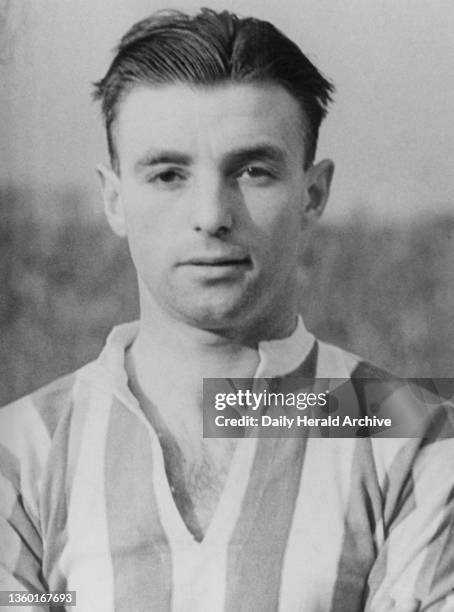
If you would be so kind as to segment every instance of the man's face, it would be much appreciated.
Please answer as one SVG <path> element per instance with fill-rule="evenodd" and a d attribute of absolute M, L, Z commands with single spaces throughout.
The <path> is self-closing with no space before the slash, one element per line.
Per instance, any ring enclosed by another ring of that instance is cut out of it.
<path fill-rule="evenodd" d="M 296 304 L 296 281 L 300 246 L 311 219 L 319 215 L 327 198 L 332 169 L 331 162 L 323 162 L 305 172 L 302 121 L 298 104 L 282 87 L 270 85 L 228 84 L 210 87 L 193 87 L 181 85 L 135 87 L 120 105 L 116 126 L 116 141 L 120 167 L 119 177 L 104 168 L 104 193 L 108 217 L 115 231 L 128 237 L 132 257 L 138 272 L 142 309 L 159 307 L 168 315 L 200 328 L 218 330 L 230 328 L 249 330 L 262 326 L 275 334 L 294 319 Z"/>

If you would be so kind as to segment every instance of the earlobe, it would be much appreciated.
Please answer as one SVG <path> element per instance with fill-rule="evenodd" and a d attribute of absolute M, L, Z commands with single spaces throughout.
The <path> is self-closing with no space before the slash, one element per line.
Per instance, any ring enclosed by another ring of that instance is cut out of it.
<path fill-rule="evenodd" d="M 105 213 L 108 221 L 112 229 L 118 236 L 123 237 L 127 235 L 125 214 L 121 195 L 119 178 L 115 172 L 100 163 L 96 168 L 97 173 L 100 180 Z"/>
<path fill-rule="evenodd" d="M 330 189 L 334 171 L 334 164 L 330 159 L 325 159 L 308 169 L 308 190 L 309 199 L 305 208 L 305 213 L 317 218 L 321 216 L 324 210 L 329 197 Z"/>

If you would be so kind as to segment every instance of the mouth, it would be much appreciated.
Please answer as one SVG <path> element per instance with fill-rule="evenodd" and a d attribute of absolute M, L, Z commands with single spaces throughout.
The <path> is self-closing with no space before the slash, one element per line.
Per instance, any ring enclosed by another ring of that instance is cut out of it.
<path fill-rule="evenodd" d="M 245 274 L 253 269 L 253 262 L 250 256 L 243 253 L 233 252 L 224 253 L 196 256 L 183 261 L 180 265 L 182 269 L 186 269 L 194 278 L 207 283 L 231 282 L 235 280 L 244 279 Z"/>
<path fill-rule="evenodd" d="M 186 261 L 184 265 L 188 265 L 206 267 L 234 267 L 239 266 L 244 267 L 248 267 L 252 266 L 252 262 L 251 257 L 247 256 L 245 257 L 201 257 L 191 258 L 190 260 Z"/>

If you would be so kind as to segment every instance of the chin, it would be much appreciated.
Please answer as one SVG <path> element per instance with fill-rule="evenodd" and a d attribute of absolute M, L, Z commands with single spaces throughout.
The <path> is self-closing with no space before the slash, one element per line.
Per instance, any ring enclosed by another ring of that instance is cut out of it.
<path fill-rule="evenodd" d="M 240 323 L 245 317 L 244 311 L 233 310 L 224 308 L 205 308 L 183 312 L 182 317 L 191 325 L 201 329 L 212 330 L 219 330 L 231 327 Z"/>
<path fill-rule="evenodd" d="M 210 295 L 211 299 L 199 299 L 192 303 L 187 301 L 179 305 L 174 302 L 173 307 L 180 319 L 185 321 L 192 326 L 202 329 L 209 330 L 219 330 L 229 328 L 233 326 L 241 327 L 249 317 L 252 310 L 254 310 L 252 301 L 245 296 L 241 299 L 235 299 L 231 296 L 215 299 Z"/>

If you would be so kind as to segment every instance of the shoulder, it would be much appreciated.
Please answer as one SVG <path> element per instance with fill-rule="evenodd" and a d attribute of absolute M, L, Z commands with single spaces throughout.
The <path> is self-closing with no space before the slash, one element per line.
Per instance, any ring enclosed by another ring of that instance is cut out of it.
<path fill-rule="evenodd" d="M 30 479 L 39 477 L 47 462 L 48 456 L 58 432 L 67 430 L 74 411 L 75 399 L 75 391 L 78 384 L 80 370 L 58 379 L 30 394 L 0 408 L 0 472 L 28 474 Z"/>
<path fill-rule="evenodd" d="M 317 377 L 322 378 L 353 378 L 355 379 L 368 378 L 385 381 L 397 378 L 392 374 L 355 354 L 337 346 L 317 339 Z"/>
<path fill-rule="evenodd" d="M 0 409 L 0 499 L 3 498 L 3 505 L 0 501 L 0 513 L 8 512 L 16 497 L 20 496 L 31 515 L 39 516 L 39 493 L 56 430 L 71 410 L 72 396 L 76 374 L 70 374 L 26 396 L 15 401 Z"/>
<path fill-rule="evenodd" d="M 61 417 L 71 403 L 73 389 L 78 372 L 74 372 L 58 379 L 43 387 L 5 406 L 0 409 L 0 440 L 13 431 L 16 435 L 20 430 L 26 431 L 43 430 L 51 437 Z"/>
<path fill-rule="evenodd" d="M 380 427 L 361 427 L 356 434 L 360 437 L 370 437 L 369 447 L 376 462 L 378 471 L 383 479 L 389 479 L 390 475 L 403 475 L 414 469 L 415 465 L 422 465 L 448 461 L 451 465 L 454 460 L 454 422 L 452 401 L 448 401 L 436 392 L 436 385 L 431 385 L 428 379 L 419 380 L 402 378 L 354 354 L 336 346 L 318 341 L 317 377 L 335 379 L 339 389 L 339 397 L 344 398 L 347 403 L 342 407 L 349 415 L 374 418 L 390 418 L 392 427 L 384 430 Z"/>

